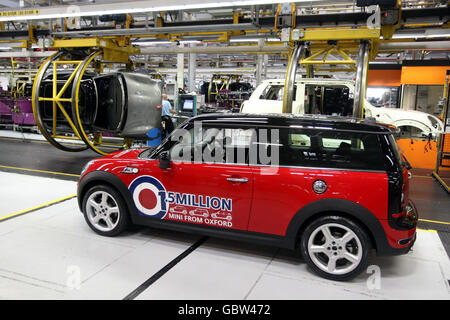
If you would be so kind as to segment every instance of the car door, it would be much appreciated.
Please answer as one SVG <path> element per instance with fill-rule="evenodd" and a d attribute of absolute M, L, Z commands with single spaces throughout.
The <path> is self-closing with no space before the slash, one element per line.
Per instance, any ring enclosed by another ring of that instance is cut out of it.
<path fill-rule="evenodd" d="M 183 133 L 182 142 L 174 143 L 168 143 L 168 148 L 160 148 L 162 152 L 169 152 L 171 159 L 170 168 L 160 170 L 157 160 L 150 160 L 143 173 L 146 178 L 141 178 L 142 187 L 136 186 L 137 190 L 144 188 L 150 189 L 154 192 L 147 192 L 147 198 L 159 193 L 158 201 L 153 200 L 148 202 L 149 207 L 154 208 L 159 200 L 159 205 L 153 213 L 159 212 L 156 216 L 149 215 L 147 217 L 229 229 L 247 230 L 253 187 L 252 171 L 246 162 L 246 155 L 233 159 L 230 151 L 239 136 L 235 128 L 215 127 L 208 127 L 201 127 L 197 133 L 191 128 Z M 133 197 L 140 204 L 145 205 L 145 198 L 138 195 Z M 227 146 L 221 145 L 225 140 L 229 141 Z M 185 152 L 180 156 L 180 150 Z M 145 210 L 142 210 L 141 214 L 145 214 Z M 188 151 L 192 153 L 187 156 Z M 176 133 L 171 137 L 176 137 Z"/>

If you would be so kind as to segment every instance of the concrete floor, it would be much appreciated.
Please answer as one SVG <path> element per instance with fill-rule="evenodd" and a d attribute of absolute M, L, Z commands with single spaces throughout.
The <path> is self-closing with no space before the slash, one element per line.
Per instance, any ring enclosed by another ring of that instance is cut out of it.
<path fill-rule="evenodd" d="M 76 188 L 76 182 L 7 172 L 0 172 L 0 299 L 123 299 L 199 240 L 199 236 L 147 228 L 137 228 L 119 237 L 109 238 L 98 236 L 88 227 L 79 211 L 75 198 L 56 203 L 7 220 L 1 220 L 5 216 L 73 195 Z M 315 275 L 298 256 L 288 251 L 231 241 L 209 238 L 149 286 L 140 291 L 135 299 L 237 299 L 443 299 L 450 300 L 450 262 L 437 231 L 418 231 L 418 239 L 413 251 L 406 255 L 394 257 L 371 257 L 371 269 L 349 282 L 336 282 L 325 280 Z"/>

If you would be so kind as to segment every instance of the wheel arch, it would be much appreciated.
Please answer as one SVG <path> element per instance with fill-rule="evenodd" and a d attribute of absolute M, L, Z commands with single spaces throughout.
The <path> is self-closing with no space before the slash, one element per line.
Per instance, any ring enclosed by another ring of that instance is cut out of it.
<path fill-rule="evenodd" d="M 120 178 L 113 174 L 108 172 L 102 171 L 93 171 L 86 174 L 80 181 L 78 185 L 77 192 L 77 196 L 78 206 L 82 212 L 82 205 L 84 196 L 89 189 L 94 186 L 100 184 L 109 186 L 118 192 L 125 202 L 129 213 L 132 218 L 136 210 L 130 194 L 127 187 Z"/>
<path fill-rule="evenodd" d="M 313 221 L 323 216 L 330 215 L 336 215 L 345 217 L 352 220 L 363 228 L 367 232 L 368 236 L 371 241 L 373 246 L 377 251 L 382 253 L 387 243 L 385 231 L 375 215 L 366 208 L 352 201 L 341 199 L 321 199 L 313 202 L 305 206 L 298 211 L 291 220 L 287 228 L 286 237 L 290 242 L 290 247 L 295 248 L 298 246 L 300 237 L 307 226 Z"/>

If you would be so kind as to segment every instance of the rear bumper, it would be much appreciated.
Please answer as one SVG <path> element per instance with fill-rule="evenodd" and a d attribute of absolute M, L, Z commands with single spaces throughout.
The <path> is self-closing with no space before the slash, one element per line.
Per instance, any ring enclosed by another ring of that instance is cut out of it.
<path fill-rule="evenodd" d="M 414 203 L 410 201 L 403 216 L 392 220 L 379 220 L 385 232 L 387 243 L 386 242 L 379 248 L 377 248 L 377 255 L 399 255 L 408 253 L 413 246 L 416 240 L 416 229 L 418 218 L 418 213 Z"/>

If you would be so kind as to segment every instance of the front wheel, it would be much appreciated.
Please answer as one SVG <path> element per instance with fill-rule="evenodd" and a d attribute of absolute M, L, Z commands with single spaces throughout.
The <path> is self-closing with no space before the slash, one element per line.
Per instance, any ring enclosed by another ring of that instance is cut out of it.
<path fill-rule="evenodd" d="M 368 264 L 371 243 L 366 231 L 353 221 L 347 218 L 339 216 L 326 216 L 318 218 L 308 225 L 301 236 L 301 252 L 303 257 L 311 268 L 317 273 L 323 277 L 328 279 L 342 281 L 352 279 L 362 272 Z"/>
<path fill-rule="evenodd" d="M 119 193 L 111 187 L 106 185 L 99 185 L 91 188 L 87 191 L 83 199 L 83 205 L 82 205 L 84 217 L 90 228 L 100 235 L 107 236 L 114 236 L 120 234 L 129 225 L 127 208 Z"/>

